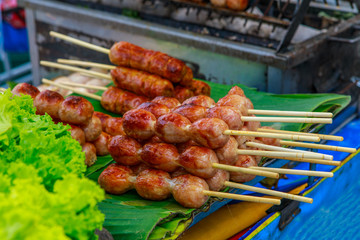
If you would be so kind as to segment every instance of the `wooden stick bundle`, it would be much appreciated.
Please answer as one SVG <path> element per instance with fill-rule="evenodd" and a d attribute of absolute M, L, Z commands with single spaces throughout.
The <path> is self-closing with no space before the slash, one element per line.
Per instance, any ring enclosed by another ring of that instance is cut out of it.
<path fill-rule="evenodd" d="M 321 139 L 327 140 L 342 141 L 343 141 L 343 137 L 339 136 L 329 135 L 322 134 L 318 134 L 302 132 L 296 132 L 296 134 L 301 135 L 308 136 L 312 136 L 317 137 Z M 293 131 L 279 130 L 274 129 L 258 128 L 257 131 L 262 132 L 280 133 L 289 134 L 294 134 L 294 132 Z"/>
<path fill-rule="evenodd" d="M 293 152 L 304 153 L 313 154 L 311 155 L 321 157 L 321 159 L 332 160 L 333 160 L 333 156 L 331 155 L 317 153 L 301 150 L 280 147 L 269 145 L 264 144 L 255 142 L 247 142 L 246 145 L 250 147 L 260 148 L 261 149 L 273 151 Z"/>
<path fill-rule="evenodd" d="M 280 142 L 281 146 L 282 145 L 298 147 L 309 148 L 319 149 L 335 151 L 344 152 L 353 153 L 357 152 L 355 148 L 343 147 L 329 145 L 321 144 L 303 143 L 299 142 L 281 141 Z"/>
<path fill-rule="evenodd" d="M 313 199 L 306 197 L 301 196 L 287 193 L 272 190 L 256 187 L 255 187 L 243 184 L 226 181 L 223 185 L 244 190 L 256 192 L 278 197 L 285 198 L 297 201 L 309 203 L 313 203 Z"/>
<path fill-rule="evenodd" d="M 260 170 L 264 170 L 282 174 L 286 174 L 301 175 L 308 176 L 325 177 L 333 177 L 333 173 L 331 172 L 316 171 L 302 170 L 292 169 L 278 168 L 260 167 L 251 167 L 249 168 Z"/>
<path fill-rule="evenodd" d="M 262 197 L 258 197 L 242 195 L 228 193 L 218 192 L 203 190 L 203 194 L 214 197 L 225 198 L 227 198 L 237 200 L 253 202 L 264 203 L 268 203 L 276 205 L 280 205 L 281 203 L 282 202 L 278 199 L 266 198 Z"/>

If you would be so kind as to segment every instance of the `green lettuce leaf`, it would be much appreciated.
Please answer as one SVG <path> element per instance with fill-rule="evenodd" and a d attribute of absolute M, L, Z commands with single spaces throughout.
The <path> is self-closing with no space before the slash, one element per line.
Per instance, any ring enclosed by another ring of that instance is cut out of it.
<path fill-rule="evenodd" d="M 98 209 L 97 204 L 103 200 L 104 192 L 98 185 L 84 176 L 86 166 L 84 162 L 85 156 L 79 143 L 72 138 L 67 126 L 60 124 L 54 124 L 50 116 L 40 116 L 35 114 L 36 110 L 33 106 L 33 100 L 28 96 L 13 96 L 9 90 L 0 95 L 0 210 L 0 239 L 75 239 L 84 240 L 98 238 L 94 233 L 95 229 L 101 229 L 104 221 L 104 216 Z"/>

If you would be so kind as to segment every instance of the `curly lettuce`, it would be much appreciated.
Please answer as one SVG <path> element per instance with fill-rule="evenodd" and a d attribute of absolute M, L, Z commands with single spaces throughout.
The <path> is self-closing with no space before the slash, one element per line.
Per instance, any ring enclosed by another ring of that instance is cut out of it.
<path fill-rule="evenodd" d="M 60 124 L 54 124 L 50 116 L 40 116 L 35 114 L 36 110 L 33 106 L 33 100 L 28 96 L 14 97 L 9 90 L 0 95 L 0 217 L 0 239 L 95 239 L 94 230 L 102 227 L 104 216 L 97 208 L 97 204 L 104 199 L 104 191 L 92 181 L 84 177 L 83 173 L 86 169 L 84 162 L 85 157 L 78 142 L 72 139 L 67 127 Z"/>

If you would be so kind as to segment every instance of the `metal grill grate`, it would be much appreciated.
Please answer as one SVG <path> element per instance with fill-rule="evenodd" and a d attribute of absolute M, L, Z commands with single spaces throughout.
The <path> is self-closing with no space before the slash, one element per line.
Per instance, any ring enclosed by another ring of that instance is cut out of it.
<path fill-rule="evenodd" d="M 236 11 L 221 7 L 217 7 L 211 4 L 208 0 L 200 2 L 195 2 L 188 0 L 139 0 L 137 4 L 126 4 L 126 0 L 111 1 L 107 0 L 61 0 L 64 2 L 84 5 L 93 8 L 124 14 L 128 14 L 127 8 L 136 11 L 135 16 L 144 20 L 185 30 L 198 33 L 222 38 L 237 42 L 242 42 L 277 50 L 277 52 L 283 52 L 288 49 L 298 27 L 303 21 L 308 11 L 334 11 L 354 13 L 358 12 L 353 0 L 344 1 L 336 0 L 252 0 L 245 11 Z M 243 32 L 227 28 L 209 25 L 202 22 L 190 21 L 185 18 L 191 15 L 197 19 L 206 16 L 205 20 L 215 20 L 219 22 L 228 22 L 232 23 L 236 19 L 241 23 L 243 28 L 251 28 L 252 30 L 247 32 Z M 272 34 L 279 28 L 284 32 L 282 39 L 273 39 L 262 36 L 263 29 L 264 25 L 270 26 Z M 175 18 L 172 14 L 180 9 L 185 10 L 185 17 L 181 20 Z"/>

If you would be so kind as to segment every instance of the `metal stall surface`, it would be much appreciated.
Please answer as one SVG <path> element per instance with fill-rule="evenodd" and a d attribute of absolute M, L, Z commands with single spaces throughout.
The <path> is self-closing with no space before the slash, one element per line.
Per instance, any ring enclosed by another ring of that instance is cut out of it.
<path fill-rule="evenodd" d="M 359 33 L 357 25 L 360 21 L 360 15 L 330 27 L 311 38 L 295 45 L 291 45 L 284 51 L 279 52 L 274 48 L 258 46 L 244 42 L 237 42 L 212 36 L 196 33 L 143 20 L 128 17 L 115 13 L 83 7 L 58 1 L 21 0 L 22 4 L 26 9 L 34 79 L 34 84 L 39 84 L 40 78 L 48 74 L 47 70 L 39 66 L 39 60 L 47 60 L 54 61 L 58 58 L 68 58 L 107 63 L 109 58 L 105 55 L 60 41 L 49 36 L 49 31 L 53 30 L 96 44 L 109 48 L 115 41 L 128 41 L 146 48 L 158 50 L 183 60 L 194 70 L 195 77 L 219 83 L 228 84 L 242 83 L 248 86 L 255 87 L 262 91 L 277 93 L 312 92 L 334 92 L 352 86 L 351 79 L 355 81 L 360 71 L 356 66 L 360 63 L 358 43 Z M 334 38 L 339 36 L 343 38 Z"/>

